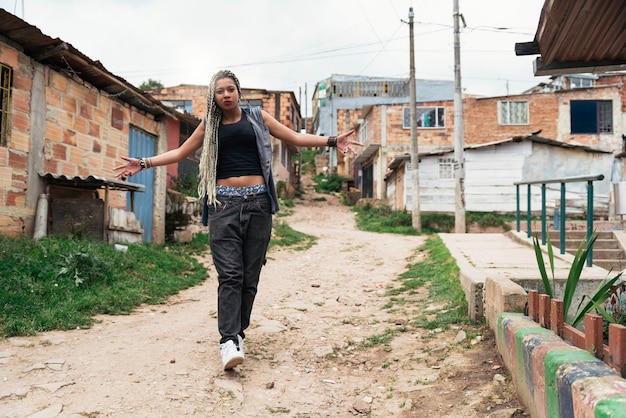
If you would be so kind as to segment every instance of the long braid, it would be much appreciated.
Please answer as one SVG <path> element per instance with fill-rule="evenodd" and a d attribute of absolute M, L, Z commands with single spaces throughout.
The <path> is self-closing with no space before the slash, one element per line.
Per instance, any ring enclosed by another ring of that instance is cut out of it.
<path fill-rule="evenodd" d="M 222 70 L 213 75 L 211 79 L 207 94 L 207 114 L 203 146 L 199 168 L 199 179 L 198 192 L 200 197 L 207 196 L 207 204 L 216 204 L 216 178 L 218 154 L 218 134 L 222 116 L 222 111 L 215 101 L 215 85 L 218 80 L 225 78 L 232 78 L 236 85 L 239 95 L 241 94 L 239 82 L 235 74 L 228 70 Z"/>

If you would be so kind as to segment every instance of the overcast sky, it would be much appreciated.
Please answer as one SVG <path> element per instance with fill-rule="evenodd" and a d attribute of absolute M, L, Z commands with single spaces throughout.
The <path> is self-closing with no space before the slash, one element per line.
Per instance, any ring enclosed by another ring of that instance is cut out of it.
<path fill-rule="evenodd" d="M 303 101 L 306 84 L 309 98 L 317 82 L 335 74 L 409 78 L 409 7 L 414 7 L 414 16 L 416 78 L 454 80 L 453 0 L 90 0 L 0 0 L 0 6 L 38 28 L 46 35 L 66 41 L 93 60 L 98 60 L 111 72 L 137 86 L 150 78 L 169 86 L 184 84 L 208 84 L 211 74 L 226 67 L 237 74 L 243 87 L 293 91 Z M 461 55 L 462 87 L 466 93 L 493 96 L 519 93 L 547 79 L 533 76 L 532 63 L 536 56 L 517 57 L 514 52 L 515 42 L 533 41 L 544 0 L 458 0 L 467 26 L 461 32 Z"/>

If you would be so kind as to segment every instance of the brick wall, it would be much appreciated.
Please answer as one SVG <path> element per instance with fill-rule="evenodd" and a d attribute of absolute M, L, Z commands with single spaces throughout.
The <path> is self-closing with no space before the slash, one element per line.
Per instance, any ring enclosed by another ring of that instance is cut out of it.
<path fill-rule="evenodd" d="M 548 93 L 533 93 L 535 94 L 489 98 L 465 98 L 463 107 L 464 117 L 464 132 L 465 142 L 469 144 L 478 144 L 504 140 L 516 136 L 525 135 L 535 131 L 541 130 L 541 137 L 555 138 L 557 134 L 558 99 L 556 95 Z M 529 121 L 528 125 L 501 125 L 498 120 L 498 103 L 504 100 L 528 101 Z"/>
<path fill-rule="evenodd" d="M 159 124 L 151 117 L 101 92 L 79 79 L 75 79 L 48 68 L 43 68 L 43 80 L 44 86 L 33 86 L 34 70 L 42 67 L 27 56 L 4 44 L 0 44 L 0 61 L 13 69 L 13 83 L 11 91 L 10 121 L 11 131 L 7 147 L 0 147 L 0 235 L 17 235 L 31 232 L 37 202 L 27 202 L 27 185 L 29 177 L 36 176 L 39 171 L 70 176 L 86 176 L 91 175 L 109 178 L 114 176 L 113 168 L 123 162 L 119 157 L 127 155 L 129 128 L 130 124 L 159 136 Z M 37 105 L 31 102 L 33 90 L 37 87 L 41 87 L 45 96 L 45 125 L 42 131 L 44 138 L 33 138 L 33 108 Z M 126 192 L 112 192 L 109 197 L 111 207 L 125 208 L 126 203 Z M 42 149 L 31 149 L 33 144 L 43 144 Z"/>
<path fill-rule="evenodd" d="M 604 87 L 582 88 L 561 91 L 510 96 L 483 98 L 466 97 L 463 104 L 464 120 L 464 140 L 466 144 L 478 144 L 498 141 L 539 131 L 539 136 L 567 143 L 571 143 L 609 150 L 621 150 L 622 142 L 618 134 L 622 123 L 624 103 L 626 96 L 626 90 L 620 88 L 616 80 L 610 80 L 615 81 L 614 85 Z M 614 132 L 606 134 L 571 134 L 571 113 L 570 104 L 571 100 L 611 100 L 614 104 L 613 120 Z M 498 103 L 505 100 L 528 101 L 528 124 L 520 125 L 501 125 L 498 120 Z M 617 105 L 622 102 L 622 106 Z"/>
<path fill-rule="evenodd" d="M 46 98 L 53 97 L 53 101 L 47 101 L 46 128 L 44 152 L 45 171 L 68 176 L 86 176 L 91 175 L 110 178 L 114 175 L 114 167 L 122 162 L 120 156 L 127 156 L 129 131 L 131 125 L 158 136 L 160 125 L 152 117 L 114 99 L 81 82 L 66 78 L 63 74 L 50 70 L 48 74 L 48 82 L 46 88 Z M 110 196 L 112 206 L 122 208 L 125 204 L 125 192 L 114 192 Z"/>

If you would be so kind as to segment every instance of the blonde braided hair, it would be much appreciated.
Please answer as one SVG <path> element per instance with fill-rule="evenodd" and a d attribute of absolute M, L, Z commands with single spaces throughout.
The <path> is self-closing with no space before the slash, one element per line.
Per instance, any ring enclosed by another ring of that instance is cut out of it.
<path fill-rule="evenodd" d="M 222 118 L 222 109 L 215 103 L 215 85 L 218 80 L 225 78 L 230 78 L 235 82 L 239 97 L 241 97 L 240 83 L 235 74 L 228 70 L 221 70 L 214 74 L 211 79 L 208 89 L 207 96 L 207 109 L 203 147 L 199 168 L 199 179 L 198 192 L 200 197 L 207 196 L 207 204 L 216 204 L 216 177 L 218 153 L 218 136 L 219 128 Z"/>

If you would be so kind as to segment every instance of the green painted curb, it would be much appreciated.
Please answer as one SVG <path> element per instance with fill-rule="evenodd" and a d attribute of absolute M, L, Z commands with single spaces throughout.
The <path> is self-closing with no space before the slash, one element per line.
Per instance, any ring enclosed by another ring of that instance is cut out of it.
<path fill-rule="evenodd" d="M 515 332 L 515 336 L 517 367 L 518 379 L 520 379 L 520 382 L 524 382 L 523 378 L 525 374 L 525 369 L 523 353 L 523 339 L 526 335 L 535 334 L 554 334 L 552 331 L 541 327 L 528 327 L 526 328 L 521 328 Z"/>
<path fill-rule="evenodd" d="M 613 398 L 602 399 L 596 403 L 594 410 L 594 414 L 595 418 L 609 418 L 626 417 L 626 395 L 621 395 Z"/>
<path fill-rule="evenodd" d="M 503 323 L 504 319 L 506 319 L 510 317 L 521 317 L 525 316 L 524 314 L 520 313 L 502 312 L 504 313 L 499 314 L 497 321 L 497 340 L 501 342 L 503 341 L 503 330 L 504 332 Z"/>
<path fill-rule="evenodd" d="M 558 368 L 563 364 L 575 361 L 597 361 L 597 358 L 586 351 L 577 349 L 571 350 L 556 350 L 548 352 L 544 361 L 545 379 L 545 391 L 546 398 L 547 416 L 551 418 L 560 418 L 557 382 L 556 381 L 556 373 Z"/>

